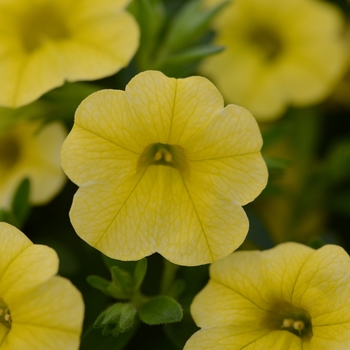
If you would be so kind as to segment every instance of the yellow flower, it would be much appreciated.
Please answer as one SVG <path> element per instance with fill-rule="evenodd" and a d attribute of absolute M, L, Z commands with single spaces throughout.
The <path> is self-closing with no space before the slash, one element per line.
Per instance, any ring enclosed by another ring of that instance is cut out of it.
<path fill-rule="evenodd" d="M 2 0 L 0 4 L 0 82 L 0 105 L 12 107 L 17 107 L 33 101 L 49 90 L 62 85 L 64 81 L 95 80 L 115 73 L 128 64 L 138 46 L 139 31 L 135 20 L 124 9 L 130 0 L 41 0 L 37 1 L 27 0 Z"/>
<path fill-rule="evenodd" d="M 24 234 L 14 227 L 5 223 L 0 223 L 0 350 L 73 350 L 79 348 L 79 341 L 82 325 L 84 308 L 82 296 L 70 282 L 64 278 L 55 276 L 58 270 L 58 258 L 56 254 L 51 248 L 41 245 L 34 245 Z"/>
<path fill-rule="evenodd" d="M 295 243 L 286 243 L 266 251 L 243 251 L 237 252 L 211 265 L 210 270 L 211 279 L 207 285 L 195 298 L 191 307 L 191 312 L 197 325 L 202 328 L 189 339 L 184 350 L 197 350 L 204 349 L 227 350 L 275 349 L 292 350 L 341 350 L 350 349 L 350 260 L 348 254 L 339 246 L 327 245 L 317 250 Z"/>
<path fill-rule="evenodd" d="M 93 94 L 83 101 L 76 113 L 74 126 L 62 148 L 62 165 L 65 172 L 80 188 L 75 196 L 70 214 L 71 221 L 79 236 L 106 255 L 120 260 L 136 260 L 156 252 L 175 263 L 183 265 L 197 265 L 214 261 L 229 254 L 241 244 L 248 230 L 248 221 L 241 206 L 253 200 L 267 184 L 267 170 L 260 153 L 262 141 L 258 126 L 250 113 L 241 107 L 230 105 L 224 108 L 222 97 L 218 91 L 207 79 L 200 77 L 181 79 L 168 78 L 158 71 L 147 71 L 136 76 L 123 91 L 104 90 Z"/>
<path fill-rule="evenodd" d="M 4 123 L 0 123 L 0 208 L 9 208 L 15 191 L 20 183 L 25 177 L 29 178 L 31 187 L 30 198 L 31 204 L 35 205 L 44 204 L 53 198 L 61 189 L 65 182 L 66 178 L 61 168 L 60 159 L 60 148 L 67 134 L 65 129 L 61 123 L 55 122 L 42 127 L 39 121 L 23 121 L 13 122 L 10 127 Z M 6 115 L 2 116 L 5 120 Z"/>
<path fill-rule="evenodd" d="M 276 118 L 283 113 L 287 105 L 304 106 L 322 101 L 332 90 L 345 69 L 345 45 L 342 37 L 343 21 L 340 12 L 332 5 L 323 1 L 307 0 L 235 0 L 225 7 L 217 17 L 213 27 L 217 30 L 216 43 L 226 47 L 222 53 L 205 59 L 200 71 L 212 79 L 228 102 L 239 104 L 250 110 L 258 120 L 264 121 Z M 209 0 L 208 3 L 213 5 L 222 2 L 221 0 Z"/>

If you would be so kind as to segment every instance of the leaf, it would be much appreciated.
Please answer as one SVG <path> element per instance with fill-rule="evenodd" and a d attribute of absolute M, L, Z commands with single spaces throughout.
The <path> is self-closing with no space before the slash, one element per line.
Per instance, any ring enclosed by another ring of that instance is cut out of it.
<path fill-rule="evenodd" d="M 93 275 L 87 277 L 87 282 L 94 288 L 101 291 L 105 294 L 114 298 L 118 298 L 120 293 L 120 291 L 115 288 L 111 282 L 99 276 Z"/>
<path fill-rule="evenodd" d="M 105 335 L 111 334 L 114 336 L 124 332 L 133 326 L 134 320 L 136 313 L 136 308 L 132 304 L 128 303 L 115 303 L 110 307 L 99 315 L 94 324 L 94 328 L 104 328 L 103 333 Z"/>
<path fill-rule="evenodd" d="M 111 271 L 112 279 L 113 283 L 117 290 L 119 290 L 123 293 L 125 297 L 129 296 L 131 297 L 134 291 L 134 281 L 132 275 L 128 272 L 122 269 L 117 266 L 113 266 L 110 270 Z"/>
<path fill-rule="evenodd" d="M 133 276 L 134 276 L 134 289 L 135 291 L 139 289 L 144 279 L 147 269 L 147 260 L 148 259 L 144 258 L 140 260 L 139 260 L 136 265 L 135 268 Z"/>
<path fill-rule="evenodd" d="M 30 197 L 30 182 L 28 178 L 25 178 L 19 185 L 14 195 L 11 206 L 12 212 L 17 222 L 17 227 L 21 227 L 24 223 L 29 214 L 30 210 L 29 195 Z"/>
<path fill-rule="evenodd" d="M 350 172 L 350 141 L 346 139 L 345 140 L 341 140 L 336 143 L 331 149 L 327 157 L 326 166 L 327 176 L 334 182 L 339 182 L 345 179 L 349 178 Z"/>
<path fill-rule="evenodd" d="M 178 14 L 170 26 L 164 45 L 168 51 L 173 53 L 191 45 L 201 38 L 209 29 L 210 23 L 216 15 L 228 2 L 224 2 L 214 7 L 207 9 L 202 9 L 202 0 L 195 0 L 187 3 Z"/>
<path fill-rule="evenodd" d="M 183 315 L 183 311 L 181 306 L 178 302 L 171 298 L 166 296 L 157 296 L 152 299 L 141 306 L 138 311 L 141 320 L 145 323 L 151 325 L 155 325 L 172 323 L 181 321 Z"/>
<path fill-rule="evenodd" d="M 165 66 L 178 65 L 182 65 L 192 63 L 199 60 L 211 55 L 218 53 L 224 50 L 224 46 L 215 46 L 208 44 L 202 45 L 194 47 L 184 51 L 178 54 L 171 55 L 165 60 L 161 63 Z"/>

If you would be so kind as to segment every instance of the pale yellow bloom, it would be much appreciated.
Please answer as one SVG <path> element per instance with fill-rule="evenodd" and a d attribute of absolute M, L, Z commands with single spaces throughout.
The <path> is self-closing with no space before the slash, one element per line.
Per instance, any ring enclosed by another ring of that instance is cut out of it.
<path fill-rule="evenodd" d="M 29 178 L 30 182 L 30 203 L 34 205 L 45 204 L 55 196 L 62 188 L 66 180 L 60 164 L 60 150 L 67 133 L 65 129 L 61 123 L 56 122 L 43 126 L 37 121 L 27 121 L 21 120 L 12 123 L 11 127 L 0 124 L 0 208 L 4 208 L 9 209 L 14 193 L 21 182 L 24 178 Z"/>
<path fill-rule="evenodd" d="M 327 245 L 317 250 L 295 243 L 285 243 L 266 251 L 238 251 L 210 266 L 210 280 L 206 287 L 196 296 L 191 307 L 191 312 L 196 323 L 201 329 L 188 340 L 184 350 L 254 350 L 345 350 L 350 349 L 350 257 L 340 246 Z"/>
<path fill-rule="evenodd" d="M 71 221 L 79 236 L 108 256 L 123 260 L 136 260 L 156 252 L 175 263 L 185 265 L 197 265 L 214 261 L 229 254 L 241 244 L 248 230 L 248 221 L 242 206 L 253 200 L 267 184 L 267 169 L 260 153 L 262 141 L 258 127 L 252 115 L 246 109 L 233 105 L 224 108 L 222 97 L 218 91 L 207 79 L 200 77 L 181 79 L 168 78 L 158 71 L 147 71 L 136 76 L 127 86 L 125 91 L 104 90 L 93 94 L 83 101 L 76 113 L 74 126 L 62 148 L 62 165 L 65 172 L 80 188 L 75 196 L 70 214 Z"/>
<path fill-rule="evenodd" d="M 79 342 L 82 326 L 84 308 L 82 296 L 70 282 L 64 278 L 56 276 L 58 269 L 58 257 L 54 250 L 46 246 L 33 244 L 24 234 L 14 227 L 5 223 L 0 223 L 0 350 L 73 350 L 79 348 Z"/>
<path fill-rule="evenodd" d="M 339 10 L 325 1 L 310 0 L 235 0 L 223 9 L 217 17 L 213 27 L 217 33 L 215 42 L 226 47 L 222 53 L 206 59 L 201 68 L 202 73 L 212 79 L 229 103 L 236 103 L 250 110 L 257 119 L 263 121 L 273 119 L 281 115 L 289 104 L 296 106 L 304 106 L 319 102 L 329 95 L 343 73 L 345 66 L 345 46 L 342 36 L 343 20 Z M 208 0 L 211 5 L 222 2 L 222 0 Z"/>
<path fill-rule="evenodd" d="M 49 90 L 62 85 L 64 81 L 93 80 L 114 74 L 129 63 L 138 46 L 139 31 L 135 20 L 124 10 L 129 0 L 15 0 L 0 0 L 0 82 L 0 105 L 4 106 L 15 107 L 23 105 L 33 101 Z"/>

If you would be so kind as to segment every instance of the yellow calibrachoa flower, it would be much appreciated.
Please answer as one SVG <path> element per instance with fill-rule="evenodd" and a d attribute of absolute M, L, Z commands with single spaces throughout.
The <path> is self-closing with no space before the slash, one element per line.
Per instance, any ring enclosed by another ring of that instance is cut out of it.
<path fill-rule="evenodd" d="M 243 108 L 233 105 L 224 108 L 222 97 L 218 91 L 207 79 L 200 77 L 181 79 L 169 78 L 157 71 L 147 71 L 136 76 L 127 86 L 125 91 L 104 90 L 93 94 L 83 101 L 76 113 L 74 126 L 62 148 L 62 165 L 65 172 L 80 188 L 75 196 L 70 214 L 71 221 L 79 236 L 108 256 L 123 260 L 136 260 L 156 252 L 175 263 L 183 265 L 197 265 L 214 261 L 229 254 L 241 244 L 248 230 L 248 222 L 242 206 L 253 200 L 266 185 L 267 177 L 266 166 L 260 154 L 262 140 L 257 124 L 251 114 Z"/>
<path fill-rule="evenodd" d="M 0 350 L 74 350 L 79 348 L 79 341 L 82 327 L 84 308 L 83 300 L 80 293 L 67 279 L 57 276 L 58 266 L 58 257 L 54 250 L 46 246 L 33 244 L 24 234 L 14 227 L 5 223 L 0 223 Z"/>
<path fill-rule="evenodd" d="M 128 64 L 138 47 L 139 31 L 135 19 L 124 10 L 130 0 L 41 0 L 37 1 L 29 0 L 0 0 L 0 82 L 0 106 L 17 107 L 33 101 L 49 90 L 62 85 L 64 81 L 95 80 L 115 73 Z"/>
<path fill-rule="evenodd" d="M 43 126 L 37 121 L 28 121 L 20 120 L 17 122 L 12 122 L 10 126 L 0 123 L 0 208 L 9 208 L 15 191 L 20 183 L 25 178 L 29 178 L 31 187 L 30 196 L 30 202 L 34 205 L 45 204 L 55 196 L 62 188 L 66 180 L 60 164 L 60 152 L 61 146 L 67 134 L 66 130 L 61 123 L 56 122 Z"/>
<path fill-rule="evenodd" d="M 340 246 L 327 245 L 317 250 L 295 243 L 285 243 L 266 251 L 243 251 L 237 252 L 211 265 L 209 283 L 195 298 L 191 307 L 191 312 L 197 325 L 202 328 L 189 339 L 184 350 L 235 350 L 272 349 L 295 350 L 343 350 L 350 349 L 350 257 Z"/>
<path fill-rule="evenodd" d="M 235 0 L 225 7 L 216 18 L 213 28 L 217 31 L 216 44 L 226 46 L 223 52 L 205 59 L 200 71 L 212 79 L 222 93 L 227 102 L 239 104 L 250 110 L 257 119 L 263 121 L 273 119 L 281 115 L 288 104 L 303 106 L 319 102 L 329 95 L 345 69 L 345 45 L 342 37 L 343 23 L 340 11 L 332 5 L 323 1 L 307 0 Z M 223 0 L 208 0 L 209 5 L 219 4 Z"/>

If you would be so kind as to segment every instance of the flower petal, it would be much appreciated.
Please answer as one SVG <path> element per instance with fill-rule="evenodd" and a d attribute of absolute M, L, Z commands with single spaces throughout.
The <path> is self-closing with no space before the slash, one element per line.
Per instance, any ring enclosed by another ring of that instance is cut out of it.
<path fill-rule="evenodd" d="M 4 222 L 0 222 L 0 243 L 1 241 L 0 250 L 0 281 L 11 263 L 11 262 L 27 248 L 33 245 L 33 244 L 23 233 L 13 226 L 8 224 Z"/>
<path fill-rule="evenodd" d="M 17 301 L 11 304 L 12 328 L 7 341 L 10 344 L 25 341 L 36 349 L 34 343 L 38 348 L 44 348 L 50 338 L 53 343 L 46 348 L 64 349 L 68 348 L 76 349 L 82 327 L 84 308 L 82 297 L 79 291 L 67 280 L 56 276 L 24 295 Z M 22 331 L 29 326 L 30 332 L 27 339 L 23 337 Z M 68 347 L 58 347 L 57 341 L 64 343 L 67 342 Z M 47 333 L 44 337 L 37 335 L 39 333 Z M 55 336 L 63 339 L 53 340 Z M 21 347 L 13 346 L 13 348 L 23 349 Z"/>
<path fill-rule="evenodd" d="M 240 293 L 223 284 L 212 279 L 202 291 L 198 294 L 196 296 L 191 306 L 191 313 L 198 327 L 204 328 L 221 327 L 228 326 L 237 327 L 241 329 L 245 329 L 248 332 L 255 332 L 259 330 L 262 330 L 261 321 L 266 316 L 266 311 L 260 308 L 254 301 L 249 299 Z"/>
<path fill-rule="evenodd" d="M 80 188 L 75 196 L 70 214 L 72 223 L 79 235 L 90 244 L 111 257 L 124 260 L 137 260 L 157 251 L 173 262 L 184 265 L 196 265 L 214 261 L 228 254 L 239 246 L 245 238 L 248 223 L 243 209 L 231 202 L 208 193 L 203 201 L 202 186 L 188 188 L 179 171 L 167 166 L 150 166 L 144 173 L 132 176 L 117 183 L 109 182 L 101 182 Z"/>
<path fill-rule="evenodd" d="M 290 242 L 281 244 L 271 249 L 262 252 L 261 272 L 262 270 L 264 281 L 270 287 L 261 289 L 264 297 L 270 300 L 281 301 L 285 301 L 291 303 L 295 302 L 295 283 L 302 274 L 303 267 L 308 258 L 312 257 L 315 251 L 313 249 L 301 244 Z"/>
<path fill-rule="evenodd" d="M 3 273 L 0 282 L 0 294 L 5 301 L 10 305 L 12 303 L 20 302 L 20 297 L 29 290 L 41 284 L 49 279 L 57 273 L 58 269 L 58 258 L 56 252 L 52 249 L 46 246 L 36 245 L 30 245 L 12 260 Z"/>
<path fill-rule="evenodd" d="M 350 260 L 348 255 L 342 247 L 331 245 L 326 245 L 313 253 L 305 262 L 295 283 L 293 298 L 294 302 L 304 306 L 309 312 L 312 318 L 313 326 L 313 330 L 315 337 L 330 338 L 330 334 L 342 333 L 336 339 L 344 341 L 350 338 L 350 290 L 349 286 L 350 276 Z"/>
<path fill-rule="evenodd" d="M 262 350 L 274 350 L 278 349 L 289 350 L 302 350 L 306 349 L 301 339 L 289 332 L 274 331 L 270 332 L 262 329 L 253 332 L 244 330 L 244 328 L 235 328 L 231 326 L 229 327 L 224 327 L 207 329 L 203 329 L 195 333 L 187 342 L 183 350 L 205 350 L 209 349 L 232 350 Z"/>

